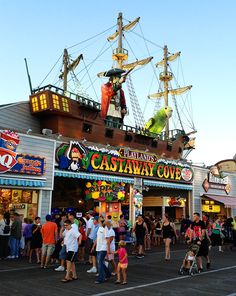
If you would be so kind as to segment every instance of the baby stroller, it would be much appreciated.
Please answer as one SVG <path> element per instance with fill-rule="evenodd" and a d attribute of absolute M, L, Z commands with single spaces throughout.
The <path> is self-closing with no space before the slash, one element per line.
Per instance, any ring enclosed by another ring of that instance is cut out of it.
<path fill-rule="evenodd" d="M 188 274 L 192 276 L 198 272 L 197 258 L 196 258 L 199 251 L 199 245 L 194 243 L 190 245 L 187 252 L 185 256 L 181 267 L 179 271 L 179 274 L 183 275 L 187 275 Z"/>

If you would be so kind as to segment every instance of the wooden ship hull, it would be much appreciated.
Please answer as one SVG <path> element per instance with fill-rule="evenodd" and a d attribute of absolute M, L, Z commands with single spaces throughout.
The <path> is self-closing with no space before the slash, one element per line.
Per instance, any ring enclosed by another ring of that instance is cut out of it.
<path fill-rule="evenodd" d="M 33 90 L 30 100 L 31 111 L 34 115 L 39 117 L 42 129 L 51 129 L 52 133 L 75 139 L 79 141 L 86 141 L 107 146 L 122 147 L 127 147 L 138 150 L 154 153 L 161 157 L 172 159 L 181 159 L 185 145 L 188 141 L 188 136 L 184 134 L 181 130 L 170 130 L 167 138 L 165 132 L 159 134 L 155 134 L 143 129 L 133 127 L 125 125 L 120 126 L 120 128 L 114 128 L 109 126 L 109 122 L 101 118 L 100 104 L 94 101 L 69 92 L 51 85 Z"/>

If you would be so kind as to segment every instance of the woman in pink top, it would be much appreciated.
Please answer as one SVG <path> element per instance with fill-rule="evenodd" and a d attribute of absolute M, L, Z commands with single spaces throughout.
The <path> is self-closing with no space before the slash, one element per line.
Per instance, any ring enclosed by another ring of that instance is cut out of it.
<path fill-rule="evenodd" d="M 128 284 L 127 283 L 127 275 L 126 273 L 128 265 L 128 257 L 127 252 L 125 248 L 126 243 L 124 242 L 126 241 L 121 240 L 118 245 L 119 247 L 119 249 L 114 253 L 119 255 L 119 262 L 117 268 L 117 281 L 114 283 L 119 284 L 121 283 L 121 273 L 122 271 L 123 279 L 122 285 Z"/>

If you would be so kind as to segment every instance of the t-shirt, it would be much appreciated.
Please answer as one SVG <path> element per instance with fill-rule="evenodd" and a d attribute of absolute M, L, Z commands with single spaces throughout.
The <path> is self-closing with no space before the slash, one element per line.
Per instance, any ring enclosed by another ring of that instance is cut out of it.
<path fill-rule="evenodd" d="M 93 221 L 93 217 L 92 217 L 87 221 L 86 228 L 86 234 L 88 238 L 92 239 L 93 238 L 92 233 L 94 226 Z M 88 229 L 91 229 L 89 236 L 88 234 Z"/>
<path fill-rule="evenodd" d="M 55 244 L 56 242 L 55 238 L 58 231 L 58 228 L 56 223 L 49 221 L 47 221 L 42 227 L 41 231 L 43 240 L 43 244 Z"/>
<path fill-rule="evenodd" d="M 108 238 L 113 237 L 113 239 L 110 244 L 110 251 L 113 252 L 115 251 L 115 233 L 113 229 L 111 227 L 110 229 L 106 227 L 105 228 L 105 238 Z"/>
<path fill-rule="evenodd" d="M 98 229 L 97 236 L 97 240 L 96 251 L 107 251 L 107 244 L 105 236 L 105 228 L 100 226 Z"/>
<path fill-rule="evenodd" d="M 191 228 L 193 231 L 193 238 L 196 239 L 201 239 L 202 237 L 202 230 L 205 229 L 206 229 L 205 223 L 203 221 L 199 220 L 198 222 L 194 221 L 191 226 Z"/>
<path fill-rule="evenodd" d="M 124 258 L 125 255 L 127 255 L 127 253 L 126 249 L 122 247 L 117 250 L 117 251 L 119 258 L 119 262 L 122 264 L 128 264 L 128 257 L 126 256 L 126 258 Z"/>
<path fill-rule="evenodd" d="M 232 225 L 233 230 L 235 230 L 236 232 L 236 222 L 234 221 L 233 220 Z"/>
<path fill-rule="evenodd" d="M 65 235 L 64 239 L 64 243 L 66 246 L 66 251 L 69 252 L 69 251 L 76 252 L 78 251 L 78 239 L 80 236 L 81 235 L 80 232 L 75 230 L 76 229 L 71 228 L 70 230 L 66 230 L 64 234 Z"/>

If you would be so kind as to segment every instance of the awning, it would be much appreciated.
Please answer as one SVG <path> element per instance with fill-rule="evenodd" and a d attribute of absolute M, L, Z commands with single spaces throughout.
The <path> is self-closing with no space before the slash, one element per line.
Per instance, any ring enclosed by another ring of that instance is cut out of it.
<path fill-rule="evenodd" d="M 190 184 L 181 184 L 177 183 L 165 182 L 150 180 L 145 179 L 144 181 L 144 185 L 149 186 L 159 187 L 168 188 L 176 189 L 187 190 L 192 190 L 193 188 L 194 187 Z"/>
<path fill-rule="evenodd" d="M 93 173 L 77 172 L 63 171 L 59 170 L 55 170 L 55 171 L 54 175 L 58 177 L 76 178 L 80 179 L 95 180 L 101 180 L 115 182 L 134 183 L 134 179 L 132 178 L 125 177 L 115 176 L 110 175 Z"/>
<path fill-rule="evenodd" d="M 0 185 L 13 186 L 31 187 L 44 187 L 46 182 L 46 181 L 39 180 L 33 179 L 29 179 L 11 178 L 5 178 L 0 177 Z"/>
<path fill-rule="evenodd" d="M 224 204 L 226 206 L 224 207 L 232 208 L 236 208 L 236 195 L 235 197 L 233 196 L 229 196 L 213 195 L 207 195 L 205 194 L 201 196 L 206 197 L 216 201 Z"/>

